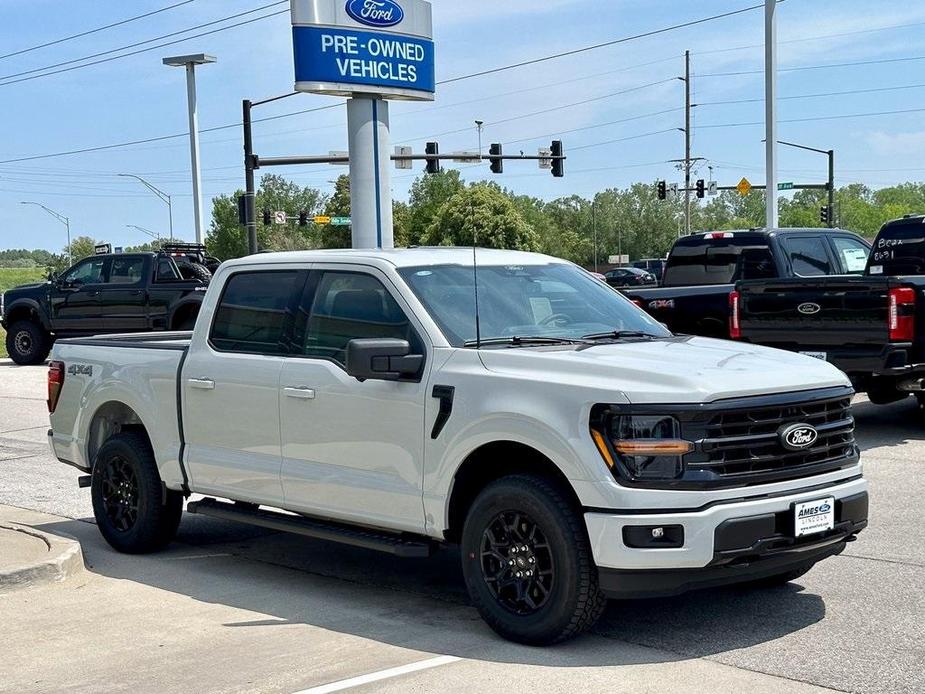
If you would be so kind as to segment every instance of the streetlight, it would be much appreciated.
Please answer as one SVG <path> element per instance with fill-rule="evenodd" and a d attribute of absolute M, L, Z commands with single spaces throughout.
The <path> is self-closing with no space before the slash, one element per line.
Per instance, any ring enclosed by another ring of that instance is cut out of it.
<path fill-rule="evenodd" d="M 155 239 L 159 238 L 157 234 L 143 227 L 137 225 L 131 224 L 127 224 L 126 227 L 135 229 Z"/>
<path fill-rule="evenodd" d="M 198 244 L 203 244 L 203 223 L 200 194 L 201 182 L 197 102 L 195 75 L 195 66 L 218 62 L 214 56 L 203 54 L 194 54 L 164 58 L 163 65 L 181 67 L 186 67 L 191 162 L 193 190 L 193 198 L 196 239 Z"/>
<path fill-rule="evenodd" d="M 779 144 L 815 152 L 827 155 L 828 159 L 828 182 L 827 186 L 828 192 L 828 207 L 829 211 L 828 224 L 829 228 L 834 228 L 834 212 L 835 206 L 834 193 L 834 149 L 825 150 L 798 144 L 784 141 L 778 141 Z"/>
<path fill-rule="evenodd" d="M 121 173 L 119 176 L 124 177 L 129 177 L 139 181 L 164 202 L 167 204 L 169 217 L 169 228 L 170 240 L 173 241 L 172 201 L 171 196 L 165 192 L 156 187 L 152 184 L 138 175 Z"/>
<path fill-rule="evenodd" d="M 477 129 L 478 139 L 478 148 L 480 157 L 482 153 L 482 136 L 484 121 L 480 120 L 474 120 Z"/>
<path fill-rule="evenodd" d="M 40 203 L 28 201 L 21 201 L 20 204 L 38 206 L 57 219 L 57 220 L 65 225 L 67 230 L 67 252 L 69 265 L 72 264 L 72 256 L 70 232 L 69 218 L 51 209 Z"/>

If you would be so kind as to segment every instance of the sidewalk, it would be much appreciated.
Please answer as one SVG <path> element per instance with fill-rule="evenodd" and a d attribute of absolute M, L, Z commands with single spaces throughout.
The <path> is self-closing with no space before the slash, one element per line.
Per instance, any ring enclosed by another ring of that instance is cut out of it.
<path fill-rule="evenodd" d="M 84 568 L 81 546 L 77 540 L 66 536 L 45 533 L 12 520 L 30 520 L 31 512 L 0 506 L 0 594 L 39 586 L 51 583 L 60 583 L 82 572 Z"/>

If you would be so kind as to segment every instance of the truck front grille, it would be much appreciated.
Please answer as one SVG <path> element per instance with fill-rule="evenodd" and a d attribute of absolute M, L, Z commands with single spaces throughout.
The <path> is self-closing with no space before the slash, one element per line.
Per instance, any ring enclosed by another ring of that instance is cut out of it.
<path fill-rule="evenodd" d="M 818 474 L 852 464 L 856 456 L 853 418 L 850 412 L 850 394 L 829 392 L 806 399 L 806 394 L 794 401 L 766 404 L 769 398 L 756 398 L 750 407 L 747 399 L 731 402 L 729 408 L 692 413 L 682 418 L 683 438 L 697 442 L 696 451 L 686 456 L 687 479 L 699 478 L 706 482 L 713 480 L 722 484 L 755 484 Z M 818 430 L 818 438 L 810 447 L 797 451 L 788 450 L 782 443 L 779 432 L 789 424 L 810 424 Z"/>

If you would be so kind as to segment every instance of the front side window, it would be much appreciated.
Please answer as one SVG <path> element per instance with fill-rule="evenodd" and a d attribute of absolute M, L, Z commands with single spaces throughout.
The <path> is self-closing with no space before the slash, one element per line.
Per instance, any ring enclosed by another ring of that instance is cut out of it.
<path fill-rule="evenodd" d="M 405 340 L 411 344 L 413 352 L 420 353 L 422 346 L 405 313 L 382 283 L 372 275 L 356 272 L 323 271 L 314 292 L 303 336 L 297 336 L 296 340 L 302 342 L 302 355 L 333 360 L 341 365 L 345 364 L 346 347 L 350 340 L 368 338 L 391 338 Z"/>
<path fill-rule="evenodd" d="M 859 274 L 863 273 L 866 267 L 869 253 L 869 248 L 859 240 L 848 237 L 832 237 L 832 242 L 845 271 L 850 274 Z"/>
<path fill-rule="evenodd" d="M 105 262 L 105 257 L 95 257 L 86 259 L 74 267 L 64 275 L 63 280 L 64 284 L 77 285 L 98 284 L 103 282 L 103 274 Z"/>
<path fill-rule="evenodd" d="M 541 337 L 576 339 L 588 335 L 612 331 L 637 331 L 656 336 L 667 336 L 671 334 L 652 318 L 623 297 L 576 266 L 558 263 L 546 265 L 505 266 L 489 265 L 478 267 L 478 298 L 480 333 L 482 339 Z M 440 327 L 449 342 L 455 346 L 463 346 L 476 340 L 474 267 L 458 265 L 433 266 L 402 268 L 400 274 Z"/>
<path fill-rule="evenodd" d="M 296 271 L 239 272 L 229 279 L 217 308 L 210 338 L 212 344 L 218 351 L 253 353 L 274 355 L 287 353 L 286 332 L 290 328 L 292 315 L 289 309 L 298 274 Z"/>
<path fill-rule="evenodd" d="M 803 277 L 833 275 L 833 269 L 822 238 L 816 237 L 798 237 L 787 237 L 783 238 L 783 244 L 791 259 L 793 271 L 796 275 Z"/>
<path fill-rule="evenodd" d="M 138 256 L 133 257 L 117 257 L 113 258 L 108 284 L 136 284 L 142 281 L 145 261 L 144 257 Z"/>

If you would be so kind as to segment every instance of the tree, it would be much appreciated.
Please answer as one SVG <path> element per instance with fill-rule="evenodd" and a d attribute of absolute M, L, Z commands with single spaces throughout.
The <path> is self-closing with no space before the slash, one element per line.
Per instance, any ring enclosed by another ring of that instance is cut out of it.
<path fill-rule="evenodd" d="M 155 252 L 160 251 L 164 245 L 170 243 L 170 240 L 166 238 L 159 238 L 142 244 L 127 247 L 124 249 L 126 253 L 132 253 Z"/>
<path fill-rule="evenodd" d="M 351 218 L 351 201 L 350 180 L 348 174 L 342 174 L 335 180 L 335 189 L 333 195 L 329 198 L 325 207 L 325 215 Z M 330 226 L 322 230 L 322 247 L 327 248 L 349 248 L 352 244 L 352 227 L 348 226 L 335 227 Z"/>
<path fill-rule="evenodd" d="M 80 236 L 71 240 L 70 253 L 74 263 L 95 253 L 95 247 L 101 243 L 89 236 Z"/>
<path fill-rule="evenodd" d="M 459 246 L 474 245 L 493 248 L 535 251 L 539 247 L 537 234 L 525 221 L 510 198 L 494 184 L 476 183 L 455 193 L 437 212 L 432 222 L 425 231 L 421 240 L 426 245 Z"/>
<path fill-rule="evenodd" d="M 465 188 L 458 170 L 444 170 L 436 174 L 426 174 L 419 177 L 412 183 L 409 194 L 409 212 L 407 222 L 407 244 L 416 245 L 421 243 L 428 229 L 433 222 L 440 208 L 452 197 Z"/>
<path fill-rule="evenodd" d="M 319 248 L 322 244 L 320 230 L 313 225 L 298 227 L 297 215 L 303 210 L 311 217 L 321 212 L 327 199 L 318 189 L 300 186 L 278 175 L 264 175 L 256 194 L 257 226 L 258 246 L 262 249 L 276 249 L 285 250 Z M 213 217 L 206 242 L 211 253 L 223 260 L 248 255 L 248 244 L 246 230 L 240 223 L 238 217 L 237 197 L 244 193 L 240 191 L 233 195 L 223 195 L 213 199 Z M 264 209 L 285 211 L 291 218 L 287 224 L 266 226 L 262 224 L 261 216 Z"/>

